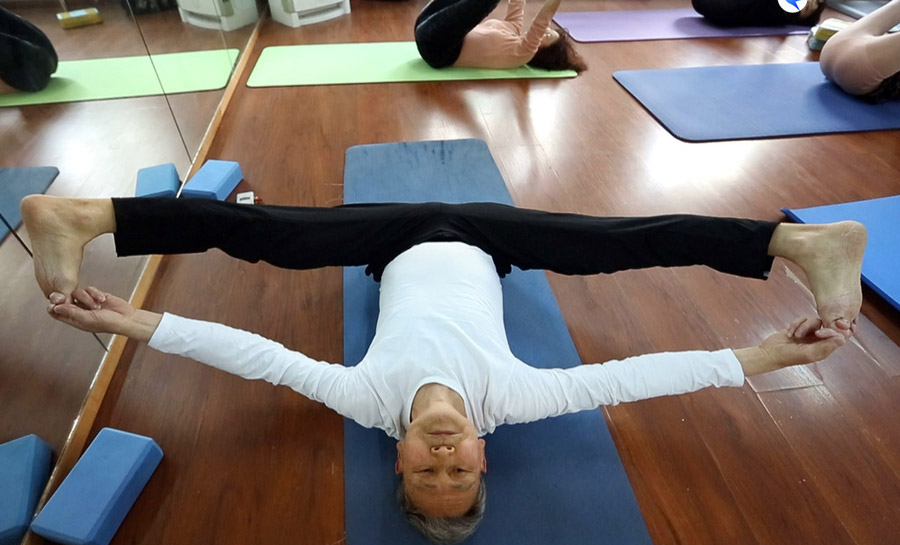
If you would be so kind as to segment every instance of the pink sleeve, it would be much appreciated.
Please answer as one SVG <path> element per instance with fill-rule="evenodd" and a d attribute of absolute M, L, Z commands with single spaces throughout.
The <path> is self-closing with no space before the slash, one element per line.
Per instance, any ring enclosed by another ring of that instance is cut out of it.
<path fill-rule="evenodd" d="M 523 57 L 527 56 L 530 61 L 539 48 L 544 35 L 552 20 L 554 13 L 547 13 L 542 10 L 537 15 L 533 21 L 521 45 L 519 53 Z"/>
<path fill-rule="evenodd" d="M 516 26 L 516 32 L 521 33 L 523 21 L 525 0 L 508 0 L 507 7 L 507 13 L 505 19 L 508 22 Z"/>

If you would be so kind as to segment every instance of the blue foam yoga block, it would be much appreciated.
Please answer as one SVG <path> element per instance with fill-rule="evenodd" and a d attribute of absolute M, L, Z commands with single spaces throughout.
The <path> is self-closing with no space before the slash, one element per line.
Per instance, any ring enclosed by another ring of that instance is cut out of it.
<path fill-rule="evenodd" d="M 239 164 L 232 161 L 208 160 L 194 176 L 186 183 L 182 192 L 182 198 L 214 199 L 224 201 L 235 188 L 243 177 Z"/>
<path fill-rule="evenodd" d="M 28 528 L 38 501 L 50 475 L 51 448 L 43 441 L 33 434 L 0 445 L 0 545 L 19 545 Z"/>
<path fill-rule="evenodd" d="M 168 163 L 142 169 L 138 170 L 135 197 L 175 197 L 180 186 L 180 182 L 175 165 L 171 163 Z"/>
<path fill-rule="evenodd" d="M 32 531 L 52 541 L 68 545 L 107 545 L 110 541 L 160 461 L 163 454 L 158 445 L 150 438 L 110 428 L 103 428 L 35 519 L 31 526 Z"/>

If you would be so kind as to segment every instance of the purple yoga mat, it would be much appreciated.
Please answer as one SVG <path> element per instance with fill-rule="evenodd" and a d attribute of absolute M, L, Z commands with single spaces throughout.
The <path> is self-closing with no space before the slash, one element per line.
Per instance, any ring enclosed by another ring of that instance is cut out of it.
<path fill-rule="evenodd" d="M 595 42 L 661 40 L 693 38 L 772 36 L 795 34 L 806 34 L 810 27 L 792 25 L 771 27 L 721 27 L 705 22 L 704 18 L 692 9 L 674 9 L 668 10 L 603 11 L 587 12 L 558 12 L 554 18 L 557 24 L 568 29 L 573 39 L 579 42 Z"/>

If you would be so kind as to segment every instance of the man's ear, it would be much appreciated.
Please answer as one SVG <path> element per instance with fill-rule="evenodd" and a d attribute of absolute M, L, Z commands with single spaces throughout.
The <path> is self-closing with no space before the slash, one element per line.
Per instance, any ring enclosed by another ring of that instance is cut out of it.
<path fill-rule="evenodd" d="M 485 448 L 486 442 L 483 438 L 479 440 L 481 453 L 482 463 L 481 472 L 486 474 L 487 470 L 487 463 L 485 453 Z"/>
<path fill-rule="evenodd" d="M 401 475 L 402 471 L 401 450 L 403 441 L 402 440 L 397 442 L 396 446 L 397 448 L 397 458 L 395 464 L 395 474 Z"/>

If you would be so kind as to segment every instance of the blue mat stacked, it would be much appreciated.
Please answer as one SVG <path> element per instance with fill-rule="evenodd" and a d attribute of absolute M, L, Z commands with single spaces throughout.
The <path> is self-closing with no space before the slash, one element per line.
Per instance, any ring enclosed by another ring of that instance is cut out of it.
<path fill-rule="evenodd" d="M 468 543 L 498 545 L 544 545 L 551 543 L 605 545 L 651 545 L 651 540 L 601 411 L 591 411 L 524 425 L 504 426 L 487 438 L 488 473 L 486 477 L 488 499 L 484 523 Z M 345 202 L 492 201 L 511 204 L 510 195 L 485 143 L 481 139 L 358 146 L 347 150 L 345 170 Z M 379 430 L 365 429 L 345 420 L 345 491 L 347 544 L 352 545 L 407 545 L 428 543 L 405 521 L 393 496 L 398 482 L 392 471 L 396 455 L 395 442 Z M 543 271 L 515 271 L 503 281 L 506 326 L 512 351 L 521 359 L 537 367 L 570 367 L 581 363 Z M 350 366 L 361 360 L 374 334 L 378 308 L 378 286 L 358 268 L 344 268 L 344 360 Z"/>

